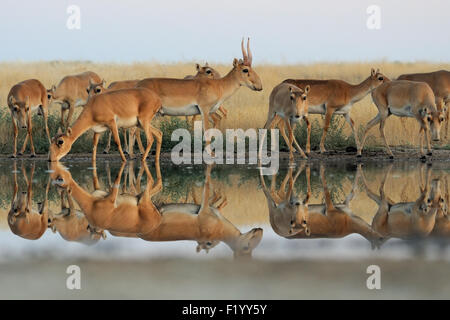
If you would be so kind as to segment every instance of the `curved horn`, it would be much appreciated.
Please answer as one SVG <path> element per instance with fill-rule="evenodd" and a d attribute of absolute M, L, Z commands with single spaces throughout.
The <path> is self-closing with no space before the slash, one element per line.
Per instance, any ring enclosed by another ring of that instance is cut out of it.
<path fill-rule="evenodd" d="M 248 61 L 248 62 L 251 67 L 252 61 L 252 54 L 250 48 L 249 42 L 249 38 L 248 37 L 247 45 Z"/>

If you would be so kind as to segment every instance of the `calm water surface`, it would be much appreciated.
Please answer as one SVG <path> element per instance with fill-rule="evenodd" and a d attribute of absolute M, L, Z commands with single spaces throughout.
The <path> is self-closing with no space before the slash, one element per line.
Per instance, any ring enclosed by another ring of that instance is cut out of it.
<path fill-rule="evenodd" d="M 449 260 L 450 219 L 447 214 L 449 197 L 448 182 L 450 166 L 444 163 L 432 165 L 401 162 L 359 165 L 344 162 L 332 165 L 316 163 L 308 165 L 300 163 L 294 168 L 281 168 L 276 176 L 260 176 L 257 167 L 207 166 L 179 167 L 163 165 L 157 169 L 154 164 L 143 165 L 139 162 L 120 163 L 99 161 L 94 169 L 90 162 L 69 162 L 51 166 L 43 161 L 17 161 L 0 162 L 0 262 L 31 261 L 36 258 L 61 260 L 79 258 L 90 260 L 148 260 L 160 258 L 227 259 L 252 258 L 262 260 L 334 259 L 353 260 L 373 257 L 400 260 L 420 257 L 431 260 Z"/>

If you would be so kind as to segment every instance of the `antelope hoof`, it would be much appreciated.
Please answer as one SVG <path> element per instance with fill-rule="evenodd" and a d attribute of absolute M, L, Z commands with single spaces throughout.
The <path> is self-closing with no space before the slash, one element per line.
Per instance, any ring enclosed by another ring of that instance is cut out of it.
<path fill-rule="evenodd" d="M 20 152 L 16 155 L 21 156 L 24 154 L 21 152 Z"/>
<path fill-rule="evenodd" d="M 421 161 L 424 162 L 426 161 L 426 156 L 424 155 L 423 154 L 420 158 Z"/>
<path fill-rule="evenodd" d="M 31 158 L 35 158 L 36 156 L 36 154 L 31 154 L 30 156 Z"/>
<path fill-rule="evenodd" d="M 17 158 L 16 154 L 13 154 L 9 157 L 12 158 Z"/>
<path fill-rule="evenodd" d="M 432 152 L 431 151 L 427 153 L 427 156 L 432 156 Z"/>
<path fill-rule="evenodd" d="M 127 155 L 129 154 L 128 151 L 124 151 L 124 154 Z"/>
<path fill-rule="evenodd" d="M 110 152 L 108 150 L 104 150 L 103 153 L 104 154 L 108 154 Z"/>
<path fill-rule="evenodd" d="M 390 158 L 388 159 L 393 160 L 394 158 L 394 156 L 392 155 L 388 157 Z"/>
<path fill-rule="evenodd" d="M 361 154 L 357 154 L 356 157 L 360 159 L 362 158 L 362 155 Z"/>

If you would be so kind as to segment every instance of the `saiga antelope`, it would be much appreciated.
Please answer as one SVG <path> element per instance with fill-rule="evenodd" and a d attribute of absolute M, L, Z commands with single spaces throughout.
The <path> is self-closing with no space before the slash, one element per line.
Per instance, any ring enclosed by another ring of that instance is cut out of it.
<path fill-rule="evenodd" d="M 277 174 L 273 175 L 270 188 L 269 190 L 265 183 L 264 176 L 260 171 L 260 179 L 263 191 L 267 201 L 269 210 L 269 216 L 271 225 L 275 232 L 281 236 L 288 237 L 303 231 L 306 235 L 310 235 L 309 220 L 309 201 L 311 196 L 310 177 L 310 169 L 309 164 L 306 168 L 307 194 L 304 200 L 300 200 L 294 189 L 296 180 L 301 173 L 305 168 L 305 164 L 303 161 L 301 166 L 297 171 L 294 177 L 293 172 L 293 168 L 289 167 L 288 171 L 278 190 L 276 190 L 276 180 Z"/>
<path fill-rule="evenodd" d="M 450 71 L 441 70 L 439 71 L 426 73 L 404 74 L 399 76 L 396 80 L 406 80 L 422 82 L 426 82 L 430 86 L 433 91 L 435 98 L 436 106 L 438 111 L 443 111 L 446 120 L 445 127 L 445 139 L 447 139 L 450 110 Z"/>
<path fill-rule="evenodd" d="M 428 171 L 424 180 L 423 177 L 423 168 L 426 164 L 421 165 L 419 186 L 420 188 L 420 196 L 414 202 L 406 202 L 396 203 L 387 196 L 384 189 L 388 177 L 394 165 L 391 163 L 388 168 L 379 188 L 379 195 L 375 194 L 368 186 L 364 173 L 361 174 L 363 180 L 363 184 L 368 196 L 377 203 L 378 209 L 372 221 L 372 228 L 383 236 L 385 241 L 392 237 L 406 239 L 428 236 L 433 229 L 435 224 L 435 220 L 439 198 L 436 202 L 430 195 L 430 186 L 431 170 Z M 422 183 L 425 179 L 425 184 Z"/>
<path fill-rule="evenodd" d="M 48 193 L 50 186 L 50 178 L 48 181 L 45 191 L 45 197 L 44 202 L 39 205 L 38 211 L 32 209 L 33 187 L 33 178 L 35 169 L 35 165 L 33 162 L 31 169 L 30 177 L 28 179 L 26 171 L 22 163 L 22 172 L 27 185 L 27 191 L 19 194 L 17 178 L 17 166 L 15 161 L 13 165 L 14 171 L 13 194 L 11 202 L 11 208 L 8 214 L 8 223 L 10 228 L 13 233 L 23 238 L 30 240 L 37 240 L 44 234 L 47 229 L 48 223 Z"/>
<path fill-rule="evenodd" d="M 404 80 L 395 80 L 385 82 L 372 92 L 372 98 L 378 109 L 378 113 L 376 117 L 369 121 L 365 130 L 362 141 L 358 148 L 357 156 L 361 158 L 361 153 L 369 130 L 378 123 L 380 124 L 380 132 L 390 158 L 393 160 L 394 156 L 386 140 L 384 129 L 387 118 L 392 115 L 400 117 L 411 117 L 416 119 L 420 125 L 420 151 L 422 159 L 426 159 L 423 149 L 423 138 L 426 139 L 428 155 L 432 155 L 430 143 L 430 127 L 433 141 L 439 141 L 441 124 L 444 119 L 443 112 L 436 109 L 435 98 L 432 90 L 429 85 L 423 82 L 416 82 Z"/>
<path fill-rule="evenodd" d="M 72 198 L 66 190 L 62 190 L 60 199 L 61 203 L 61 211 L 57 213 L 53 213 L 49 211 L 48 227 L 54 233 L 58 232 L 64 240 L 77 242 L 90 245 L 97 243 L 101 238 L 106 239 L 106 233 L 102 230 L 98 231 L 89 229 L 89 224 L 83 212 L 76 209 Z"/>
<path fill-rule="evenodd" d="M 36 156 L 32 133 L 32 112 L 37 110 L 38 114 L 43 116 L 46 133 L 49 143 L 51 143 L 49 130 L 48 127 L 48 100 L 45 87 L 43 85 L 39 80 L 33 79 L 20 82 L 12 87 L 7 97 L 8 105 L 11 114 L 14 132 L 13 141 L 13 152 L 12 157 L 17 157 L 17 148 L 18 128 L 20 127 L 27 130 L 27 134 L 24 141 L 23 146 L 18 155 L 22 155 L 25 151 L 27 145 L 28 139 L 30 140 L 31 158 Z"/>
<path fill-rule="evenodd" d="M 435 224 L 430 236 L 441 238 L 446 238 L 450 237 L 450 217 L 448 213 L 448 208 L 450 203 L 450 199 L 448 183 L 448 176 L 446 175 L 438 180 L 444 180 L 444 190 L 442 200 L 440 200 L 440 204 L 437 211 L 435 220 Z"/>
<path fill-rule="evenodd" d="M 264 126 L 264 129 L 273 129 L 278 126 L 285 141 L 289 149 L 289 157 L 290 161 L 293 161 L 293 143 L 303 158 L 307 158 L 306 154 L 303 151 L 296 140 L 294 134 L 295 128 L 298 122 L 302 119 L 307 123 L 307 135 L 306 150 L 309 155 L 310 149 L 310 144 L 311 124 L 308 118 L 308 102 L 307 98 L 311 87 L 308 85 L 303 89 L 287 83 L 281 83 L 272 90 L 269 100 L 269 110 L 267 120 Z M 285 128 L 287 128 L 289 137 L 286 135 Z M 262 144 L 261 143 L 260 154 L 261 155 Z M 263 142 L 265 137 L 263 137 Z"/>
<path fill-rule="evenodd" d="M 135 87 L 139 80 L 131 80 L 117 81 L 113 82 L 105 89 L 105 80 L 99 83 L 89 82 L 89 87 L 87 88 L 88 96 L 91 97 L 91 96 L 111 91 L 123 89 L 130 89 Z M 141 139 L 140 134 L 136 127 L 133 127 L 128 129 L 129 133 L 128 142 L 126 132 L 127 132 L 127 128 L 122 128 L 124 140 L 125 149 L 124 153 L 128 153 L 132 158 L 134 154 L 134 141 L 135 137 L 136 137 L 141 154 L 143 154 L 145 149 L 144 148 Z M 107 145 L 102 153 L 108 154 L 110 150 L 111 144 L 112 131 L 109 131 Z"/>
<path fill-rule="evenodd" d="M 326 136 L 333 114 L 342 115 L 350 126 L 354 135 L 356 145 L 359 145 L 358 135 L 355 129 L 354 122 L 350 116 L 350 112 L 353 104 L 363 99 L 369 93 L 385 81 L 385 76 L 372 68 L 370 76 L 359 84 L 353 85 L 341 80 L 323 80 L 295 79 L 288 79 L 282 82 L 292 84 L 303 89 L 309 84 L 312 93 L 308 96 L 308 110 L 310 114 L 324 114 L 325 116 L 323 132 L 320 143 L 320 153 L 326 153 L 324 145 Z"/>
<path fill-rule="evenodd" d="M 185 79 L 208 78 L 213 79 L 217 79 L 221 78 L 220 73 L 208 65 L 207 61 L 206 64 L 202 67 L 198 64 L 196 64 L 197 75 L 189 75 L 183 78 Z M 214 128 L 218 128 L 220 122 L 222 118 L 226 118 L 228 111 L 221 105 L 216 112 L 210 115 L 210 119 L 214 124 Z M 198 115 L 193 115 L 193 124 L 197 119 Z M 188 118 L 186 115 L 186 120 Z"/>
<path fill-rule="evenodd" d="M 61 126 L 64 128 L 69 128 L 74 111 L 75 107 L 79 106 L 83 106 L 87 103 L 88 96 L 86 89 L 89 85 L 89 81 L 98 83 L 102 81 L 100 77 L 95 73 L 91 71 L 87 71 L 79 74 L 66 76 L 61 80 L 57 86 L 53 85 L 51 89 L 47 90 L 48 98 L 50 100 L 61 105 Z M 67 119 L 65 119 L 65 113 L 68 109 Z"/>
<path fill-rule="evenodd" d="M 255 91 L 262 91 L 262 86 L 261 81 L 258 75 L 252 68 L 252 54 L 249 47 L 249 41 L 247 44 L 247 52 L 245 52 L 242 39 L 241 47 L 243 56 L 243 60 L 234 59 L 232 70 L 225 76 L 219 79 L 210 79 L 206 78 L 188 79 L 152 78 L 144 79 L 137 84 L 137 87 L 144 87 L 154 91 L 161 99 L 162 103 L 161 114 L 172 116 L 189 116 L 201 114 L 203 122 L 203 130 L 207 131 L 210 127 L 209 120 L 209 115 L 214 113 L 224 101 L 233 95 L 241 86 L 245 86 Z M 212 137 L 208 134 L 205 138 L 206 140 L 207 150 L 211 151 L 209 145 Z"/>
<path fill-rule="evenodd" d="M 50 161 L 58 161 L 69 152 L 73 143 L 85 132 L 90 129 L 94 130 L 93 147 L 93 156 L 92 160 L 95 164 L 98 143 L 100 134 L 108 129 L 112 131 L 114 139 L 118 147 L 123 162 L 127 160 L 123 153 L 118 132 L 118 127 L 124 127 L 126 128 L 136 126 L 143 128 L 147 139 L 147 144 L 146 149 L 142 157 L 143 162 L 146 158 L 153 143 L 153 137 L 156 137 L 156 162 L 159 162 L 160 152 L 162 140 L 162 132 L 150 124 L 155 114 L 161 109 L 161 102 L 158 96 L 153 92 L 144 88 L 135 88 L 133 89 L 125 89 L 114 91 L 91 97 L 77 120 L 72 128 L 68 128 L 64 134 L 60 133 L 53 139 L 50 147 L 49 158 Z"/>

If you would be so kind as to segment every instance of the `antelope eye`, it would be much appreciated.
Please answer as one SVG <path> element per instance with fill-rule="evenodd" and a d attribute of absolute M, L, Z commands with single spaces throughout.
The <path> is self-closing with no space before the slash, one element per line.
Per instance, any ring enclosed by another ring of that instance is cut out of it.
<path fill-rule="evenodd" d="M 378 79 L 379 81 L 383 81 L 385 79 L 383 77 L 379 77 Z"/>
<path fill-rule="evenodd" d="M 302 98 L 305 102 L 307 98 L 308 97 L 304 96 Z"/>
<path fill-rule="evenodd" d="M 206 72 L 207 74 L 211 74 L 212 73 L 211 70 L 207 70 Z"/>
<path fill-rule="evenodd" d="M 95 88 L 95 93 L 100 93 L 101 91 L 100 87 L 99 89 L 98 87 L 96 90 Z"/>
<path fill-rule="evenodd" d="M 49 100 L 53 97 L 49 94 L 48 97 Z"/>
<path fill-rule="evenodd" d="M 444 121 L 444 119 L 445 118 L 441 117 L 439 119 L 440 122 Z"/>
<path fill-rule="evenodd" d="M 250 71 L 248 69 L 244 69 L 242 70 L 244 73 L 248 73 Z"/>
<path fill-rule="evenodd" d="M 427 117 L 427 119 L 430 123 L 432 120 L 432 118 L 431 117 Z"/>
<path fill-rule="evenodd" d="M 61 145 L 65 142 L 61 139 L 60 139 L 57 141 L 58 145 Z"/>
<path fill-rule="evenodd" d="M 18 111 L 18 107 L 16 106 L 15 105 L 13 109 L 15 109 L 13 110 L 17 112 Z"/>

